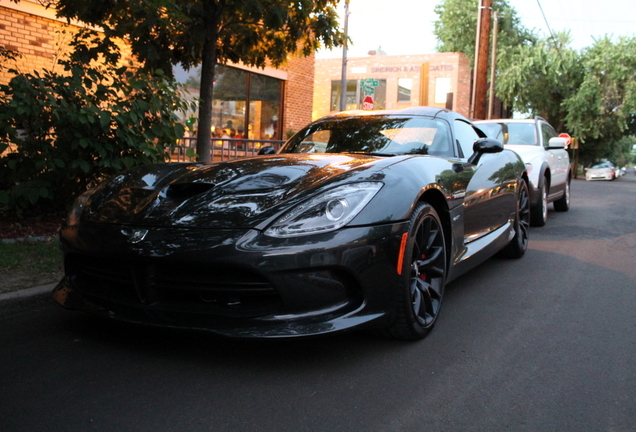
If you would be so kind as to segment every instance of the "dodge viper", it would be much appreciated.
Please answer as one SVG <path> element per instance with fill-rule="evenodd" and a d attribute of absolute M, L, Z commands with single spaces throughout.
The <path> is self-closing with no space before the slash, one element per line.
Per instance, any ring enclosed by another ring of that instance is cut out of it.
<path fill-rule="evenodd" d="M 140 166 L 116 175 L 78 198 L 59 234 L 64 254 L 65 276 L 52 292 L 56 301 L 65 307 L 137 324 L 208 331 L 230 337 L 287 337 L 323 335 L 351 329 L 372 328 L 389 337 L 407 340 L 421 339 L 433 328 L 439 315 L 446 284 L 497 253 L 514 258 L 523 256 L 528 244 L 529 204 L 526 167 L 518 155 L 484 134 L 461 114 L 438 108 L 418 107 L 392 111 L 343 112 L 315 121 L 289 139 L 278 152 L 217 163 L 170 163 Z"/>

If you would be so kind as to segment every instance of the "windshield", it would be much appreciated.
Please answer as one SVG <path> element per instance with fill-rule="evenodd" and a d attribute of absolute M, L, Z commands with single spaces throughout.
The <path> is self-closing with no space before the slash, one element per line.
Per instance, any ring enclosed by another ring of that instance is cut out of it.
<path fill-rule="evenodd" d="M 603 163 L 598 163 L 594 165 L 591 167 L 592 169 L 599 168 L 613 168 L 613 165 L 609 162 L 601 162 Z"/>
<path fill-rule="evenodd" d="M 496 123 L 478 123 L 476 126 L 484 132 L 488 137 L 500 140 L 504 144 L 538 145 L 538 141 L 535 134 L 535 127 L 534 123 L 508 122 L 498 122 Z"/>
<path fill-rule="evenodd" d="M 410 154 L 453 156 L 448 125 L 444 120 L 424 117 L 364 116 L 352 117 L 332 118 L 314 123 L 291 138 L 282 149 L 280 153 L 360 153 L 387 156 Z"/>

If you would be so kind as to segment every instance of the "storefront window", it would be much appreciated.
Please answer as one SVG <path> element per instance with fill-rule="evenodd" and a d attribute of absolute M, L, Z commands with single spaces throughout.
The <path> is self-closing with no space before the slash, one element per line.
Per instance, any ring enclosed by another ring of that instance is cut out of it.
<path fill-rule="evenodd" d="M 280 81 L 276 79 L 262 75 L 251 74 L 250 87 L 250 101 L 248 138 L 253 139 L 280 139 L 281 135 L 279 122 L 280 114 Z"/>
<path fill-rule="evenodd" d="M 353 110 L 358 109 L 358 101 L 359 97 L 358 80 L 347 80 L 347 89 L 345 103 L 345 110 Z M 331 111 L 340 111 L 341 85 L 341 81 L 332 81 L 331 90 Z"/>
<path fill-rule="evenodd" d="M 281 115 L 281 100 L 283 81 L 263 75 L 224 65 L 216 65 L 215 70 L 214 88 L 212 108 L 212 135 L 220 137 L 259 139 L 281 139 L 281 134 L 279 122 Z M 190 88 L 194 96 L 198 95 L 201 73 L 199 68 L 186 71 L 177 71 L 176 76 Z M 187 74 L 184 78 L 179 76 Z"/>
<path fill-rule="evenodd" d="M 214 134 L 219 137 L 234 137 L 242 134 L 244 138 L 247 91 L 248 72 L 239 69 L 218 65 L 215 69 L 214 97 L 213 101 L 212 124 Z"/>
<path fill-rule="evenodd" d="M 398 78 L 398 102 L 411 102 L 412 78 Z"/>
<path fill-rule="evenodd" d="M 451 79 L 445 77 L 435 78 L 435 94 L 434 101 L 439 104 L 446 103 L 447 99 L 447 95 L 451 92 Z"/>
<path fill-rule="evenodd" d="M 360 85 L 360 80 L 347 80 L 346 106 L 345 110 L 356 110 L 363 109 L 363 104 L 366 96 L 371 95 L 374 101 L 374 110 L 386 109 L 386 79 L 374 80 L 373 92 L 366 91 L 364 87 Z M 331 81 L 331 111 L 340 111 L 340 97 L 341 81 Z"/>

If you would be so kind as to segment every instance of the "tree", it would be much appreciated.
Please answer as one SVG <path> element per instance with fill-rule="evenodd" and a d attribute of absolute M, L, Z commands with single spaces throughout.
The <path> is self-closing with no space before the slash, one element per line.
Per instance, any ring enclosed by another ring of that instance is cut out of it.
<path fill-rule="evenodd" d="M 108 37 L 123 37 L 130 41 L 133 53 L 138 56 L 146 68 L 170 71 L 172 65 L 180 64 L 186 69 L 201 63 L 201 77 L 197 150 L 200 160 L 208 161 L 210 157 L 210 138 L 214 74 L 214 68 L 217 63 L 240 62 L 250 66 L 263 67 L 268 64 L 278 67 L 286 61 L 289 54 L 298 53 L 309 55 L 321 45 L 330 49 L 346 44 L 346 37 L 338 28 L 336 6 L 339 0 L 181 0 L 177 2 L 168 0 L 92 0 L 57 0 L 58 13 L 62 16 L 101 26 Z"/>
<path fill-rule="evenodd" d="M 587 163 L 602 157 L 609 157 L 616 148 L 622 148 L 627 144 L 621 143 L 621 138 L 634 132 L 634 117 L 636 113 L 636 81 L 634 81 L 634 70 L 636 70 L 636 38 L 621 37 L 615 44 L 608 36 L 595 41 L 594 45 L 584 50 L 579 65 L 585 76 L 576 90 L 563 104 L 567 112 L 566 119 L 568 126 L 581 141 L 581 156 Z"/>
<path fill-rule="evenodd" d="M 165 148 L 172 148 L 183 134 L 183 127 L 178 121 L 176 113 L 186 108 L 186 104 L 179 94 L 177 84 L 172 80 L 165 79 L 160 71 L 140 73 L 134 69 L 117 66 L 119 52 L 116 46 L 103 43 L 93 31 L 79 33 L 73 43 L 75 51 L 71 59 L 59 62 L 64 66 L 64 73 L 60 74 L 45 70 L 28 74 L 18 74 L 6 85 L 0 85 L 0 187 L 0 209 L 18 215 L 63 211 L 87 186 L 121 170 L 135 165 L 165 160 Z"/>
<path fill-rule="evenodd" d="M 442 0 L 435 8 L 435 13 L 440 17 L 434 24 L 434 33 L 438 41 L 437 48 L 438 52 L 462 52 L 466 54 L 472 66 L 474 59 L 477 22 L 477 13 L 479 0 Z M 536 38 L 533 33 L 523 27 L 514 8 L 509 5 L 507 0 L 493 0 L 492 4 L 493 10 L 497 12 L 499 18 L 498 43 L 499 48 L 523 45 L 533 42 Z"/>
<path fill-rule="evenodd" d="M 567 33 L 557 33 L 554 38 L 550 38 L 526 45 L 504 47 L 498 57 L 496 88 L 497 95 L 503 102 L 512 107 L 514 111 L 527 114 L 530 116 L 539 115 L 543 117 L 559 131 L 564 130 L 567 111 L 563 101 L 573 95 L 583 79 L 583 72 L 579 63 L 579 55 L 576 51 L 569 48 L 570 38 Z"/>

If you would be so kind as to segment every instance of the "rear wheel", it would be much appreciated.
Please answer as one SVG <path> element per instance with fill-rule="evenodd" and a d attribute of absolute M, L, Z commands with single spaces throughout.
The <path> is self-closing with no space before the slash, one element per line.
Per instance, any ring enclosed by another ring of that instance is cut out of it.
<path fill-rule="evenodd" d="M 421 339 L 431 331 L 440 312 L 446 276 L 446 246 L 441 222 L 437 213 L 433 207 L 426 203 L 418 203 L 410 221 L 407 241 L 403 256 L 404 260 L 402 267 L 401 282 L 397 290 L 397 307 L 395 319 L 385 332 L 396 339 L 412 340 Z"/>
<path fill-rule="evenodd" d="M 527 250 L 529 237 L 530 213 L 528 188 L 525 181 L 521 180 L 519 184 L 519 189 L 517 201 L 517 209 L 514 224 L 515 236 L 505 248 L 501 252 L 502 256 L 510 258 L 521 258 Z"/>
<path fill-rule="evenodd" d="M 554 206 L 555 210 L 561 212 L 565 212 L 569 210 L 570 202 L 570 182 L 571 181 L 567 180 L 565 186 L 564 193 L 562 197 L 554 202 Z"/>
<path fill-rule="evenodd" d="M 548 213 L 547 204 L 547 178 L 543 177 L 540 182 L 539 191 L 539 200 L 537 204 L 531 208 L 531 222 L 532 226 L 544 226 L 547 220 Z"/>

